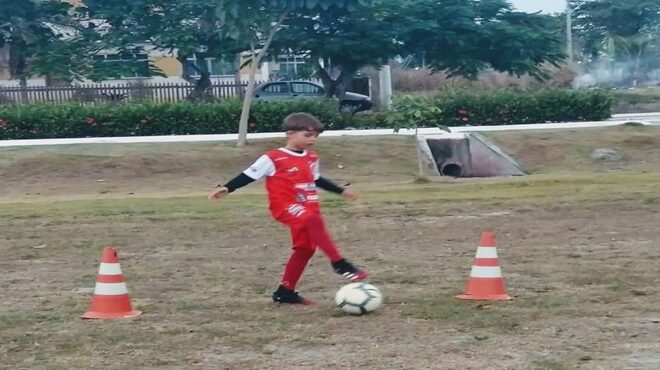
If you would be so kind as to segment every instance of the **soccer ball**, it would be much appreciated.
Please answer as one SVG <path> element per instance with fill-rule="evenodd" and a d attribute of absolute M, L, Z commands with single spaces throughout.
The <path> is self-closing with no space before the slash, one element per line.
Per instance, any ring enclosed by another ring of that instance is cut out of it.
<path fill-rule="evenodd" d="M 383 296 L 379 289 L 368 283 L 359 282 L 357 283 L 351 283 L 338 290 L 335 296 L 335 302 L 338 307 L 349 314 L 360 315 L 365 314 L 376 309 L 382 304 Z"/>

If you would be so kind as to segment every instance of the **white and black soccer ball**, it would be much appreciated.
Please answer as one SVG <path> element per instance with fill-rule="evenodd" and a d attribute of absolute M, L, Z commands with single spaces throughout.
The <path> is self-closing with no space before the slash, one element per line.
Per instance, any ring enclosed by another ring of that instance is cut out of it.
<path fill-rule="evenodd" d="M 382 294 L 378 288 L 370 284 L 362 282 L 348 284 L 339 289 L 335 296 L 335 302 L 338 307 L 349 314 L 360 315 L 365 314 L 376 309 L 382 304 L 383 298 Z"/>

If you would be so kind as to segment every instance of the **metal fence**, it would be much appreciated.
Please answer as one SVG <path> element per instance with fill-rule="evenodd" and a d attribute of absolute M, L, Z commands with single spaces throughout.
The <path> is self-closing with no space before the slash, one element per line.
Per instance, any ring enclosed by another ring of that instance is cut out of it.
<path fill-rule="evenodd" d="M 159 102 L 174 102 L 186 99 L 194 91 L 194 85 L 186 83 L 159 83 L 121 84 L 90 83 L 72 86 L 29 86 L 24 88 L 16 86 L 7 87 L 0 86 L 0 104 L 52 103 L 57 103 L 73 101 L 88 103 L 95 103 L 119 101 L 148 100 Z M 247 81 L 239 84 L 232 82 L 213 82 L 207 93 L 210 98 L 219 99 L 242 96 L 247 86 Z"/>

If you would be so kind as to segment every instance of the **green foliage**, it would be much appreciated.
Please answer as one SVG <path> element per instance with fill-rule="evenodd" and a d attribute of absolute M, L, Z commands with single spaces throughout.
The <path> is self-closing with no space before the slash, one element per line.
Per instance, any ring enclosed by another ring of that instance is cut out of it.
<path fill-rule="evenodd" d="M 378 128 L 391 128 L 398 130 L 402 128 L 510 124 L 601 120 L 609 117 L 612 100 L 610 95 L 602 91 L 569 91 L 556 89 L 532 93 L 509 90 L 475 92 L 452 90 L 433 97 L 405 97 L 395 102 L 395 111 L 352 115 L 339 113 L 337 101 L 327 100 L 302 100 L 287 102 L 256 102 L 251 111 L 248 128 L 250 132 L 280 132 L 283 119 L 290 113 L 304 111 L 315 115 L 331 130 L 351 128 L 365 129 Z M 67 104 L 55 105 L 26 105 L 0 106 L 0 139 L 19 139 L 119 136 L 210 134 L 236 133 L 241 110 L 241 102 L 237 100 L 222 100 L 213 103 L 187 102 L 161 104 L 150 102 L 140 102 L 124 104 L 94 105 Z"/>
<path fill-rule="evenodd" d="M 574 33 L 579 44 L 583 44 L 583 54 L 588 56 L 587 60 L 593 63 L 603 63 L 613 69 L 622 69 L 626 75 L 624 82 L 632 83 L 650 79 L 649 72 L 660 67 L 660 2 L 653 0 L 621 1 L 613 0 L 595 0 L 583 3 L 572 2 L 574 11 L 573 16 L 575 22 Z"/>
<path fill-rule="evenodd" d="M 524 92 L 505 89 L 500 90 L 482 91 L 449 90 L 435 97 L 434 102 L 443 112 L 441 121 L 449 126 L 466 125 L 478 125 L 521 124 L 554 122 L 602 120 L 610 117 L 610 111 L 613 100 L 610 94 L 600 90 L 587 91 L 577 90 L 548 89 L 535 92 Z"/>
<path fill-rule="evenodd" d="M 371 0 L 358 2 L 357 6 L 347 7 L 334 7 L 328 10 L 318 9 L 299 9 L 290 15 L 273 46 L 278 54 L 303 55 L 309 56 L 319 76 L 322 80 L 328 96 L 342 96 L 355 73 L 361 68 L 368 65 L 379 66 L 382 61 L 398 54 L 403 50 L 400 43 L 396 41 L 400 36 L 401 30 L 406 24 L 397 23 L 398 0 Z M 323 65 L 317 62 L 323 59 Z"/>
<path fill-rule="evenodd" d="M 251 132 L 274 132 L 281 131 L 281 126 L 284 118 L 291 113 L 302 111 L 312 113 L 323 122 L 328 130 L 345 128 L 347 123 L 350 122 L 350 116 L 340 114 L 338 108 L 338 103 L 334 101 L 301 100 L 283 103 L 261 102 L 253 103 L 249 118 Z"/>
<path fill-rule="evenodd" d="M 0 139 L 16 139 L 121 136 L 210 134 L 236 133 L 241 110 L 241 102 L 237 100 L 224 100 L 212 103 L 186 102 L 161 104 L 150 102 L 124 104 L 90 105 L 69 104 L 53 105 L 0 106 Z M 327 101 L 301 100 L 288 103 L 255 103 L 249 121 L 250 132 L 271 132 L 280 131 L 282 120 L 290 113 L 301 111 L 309 112 L 317 116 L 327 125 L 328 129 L 339 129 L 351 124 L 351 117 L 339 114 L 336 102 Z"/>
<path fill-rule="evenodd" d="M 404 96 L 393 103 L 393 111 L 387 116 L 387 123 L 397 132 L 401 129 L 410 129 L 420 127 L 428 127 L 437 126 L 446 129 L 440 124 L 442 117 L 442 109 L 435 104 L 432 99 L 425 96 Z"/>
<path fill-rule="evenodd" d="M 424 57 L 427 63 L 435 70 L 446 70 L 451 75 L 476 76 L 480 70 L 489 68 L 518 75 L 528 74 L 541 78 L 545 77 L 542 67 L 545 64 L 556 64 L 564 58 L 562 50 L 564 46 L 563 41 L 556 30 L 556 21 L 550 16 L 538 14 L 530 14 L 512 11 L 510 4 L 502 0 L 405 0 L 399 2 L 401 15 L 396 22 L 408 25 L 400 37 L 405 47 L 410 53 Z"/>
<path fill-rule="evenodd" d="M 341 96 L 356 71 L 367 65 L 379 66 L 383 61 L 398 55 L 411 55 L 423 60 L 436 70 L 446 70 L 452 75 L 476 76 L 483 69 L 490 68 L 519 75 L 528 74 L 541 78 L 547 77 L 541 67 L 545 64 L 555 64 L 563 59 L 563 39 L 556 20 L 552 16 L 513 12 L 505 0 L 371 0 L 361 2 L 354 9 L 336 8 L 326 11 L 302 10 L 292 13 L 274 46 L 281 53 L 290 53 L 294 55 L 308 55 L 312 61 L 324 60 L 323 65 L 317 64 L 317 74 L 322 81 L 329 96 Z"/>
<path fill-rule="evenodd" d="M 181 62 L 196 53 L 198 59 L 211 58 L 232 58 L 237 53 L 250 50 L 251 45 L 258 49 L 262 47 L 274 21 L 295 9 L 342 7 L 352 4 L 357 0 L 187 0 L 86 0 L 84 13 L 92 19 L 104 19 L 109 30 L 104 40 L 106 46 L 124 49 L 142 43 L 146 43 L 162 51 L 176 50 Z M 200 63 L 192 69 L 199 67 L 204 68 L 204 63 Z M 202 73 L 209 72 L 203 70 L 195 72 Z"/>
<path fill-rule="evenodd" d="M 26 79 L 42 71 L 30 68 L 31 65 L 38 65 L 43 59 L 57 59 L 58 65 L 45 75 L 66 81 L 70 80 L 80 71 L 76 71 L 79 59 L 83 57 L 89 44 L 71 42 L 67 39 L 80 25 L 78 21 L 69 17 L 70 3 L 54 0 L 37 1 L 33 0 L 0 0 L 0 47 L 7 47 L 9 57 L 8 64 L 10 76 L 14 79 Z"/>
<path fill-rule="evenodd" d="M 656 0 L 639 0 L 631 1 L 609 0 L 594 0 L 585 2 L 575 0 L 571 2 L 573 8 L 577 8 L 574 14 L 576 29 L 579 32 L 583 32 L 594 31 L 602 37 L 609 35 L 613 35 L 623 37 L 628 37 L 657 30 L 660 25 L 660 3 Z"/>

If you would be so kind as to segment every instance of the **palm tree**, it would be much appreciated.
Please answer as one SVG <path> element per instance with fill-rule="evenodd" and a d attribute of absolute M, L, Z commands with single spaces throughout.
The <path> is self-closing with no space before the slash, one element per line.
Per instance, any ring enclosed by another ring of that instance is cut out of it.
<path fill-rule="evenodd" d="M 651 55 L 653 42 L 653 38 L 648 35 L 640 34 L 627 37 L 612 35 L 607 36 L 604 41 L 602 51 L 614 65 L 622 66 L 635 86 L 639 80 L 644 80 L 648 78 L 648 74 L 651 68 Z"/>

